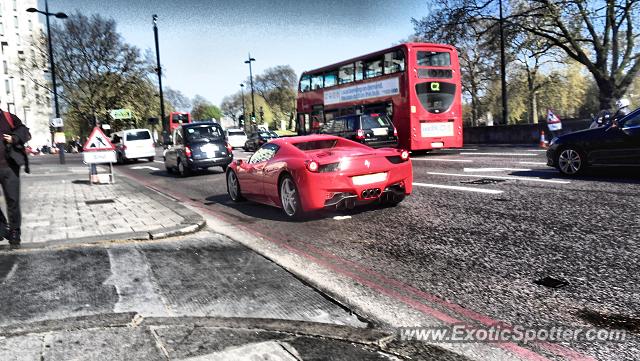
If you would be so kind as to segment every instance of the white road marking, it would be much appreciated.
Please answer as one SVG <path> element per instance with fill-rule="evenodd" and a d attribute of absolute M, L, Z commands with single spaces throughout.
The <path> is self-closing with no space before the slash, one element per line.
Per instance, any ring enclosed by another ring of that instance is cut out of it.
<path fill-rule="evenodd" d="M 569 181 L 556 180 L 548 179 L 544 179 L 537 177 L 526 177 L 504 176 L 491 176 L 480 174 L 463 174 L 449 173 L 431 172 L 426 173 L 432 175 L 438 175 L 460 177 L 472 177 L 494 179 L 513 180 L 526 181 L 537 182 L 550 183 L 563 184 L 567 184 L 572 183 Z"/>
<path fill-rule="evenodd" d="M 522 161 L 517 163 L 521 164 L 536 165 L 547 165 L 547 163 L 545 162 L 532 162 Z"/>
<path fill-rule="evenodd" d="M 134 170 L 145 169 L 154 170 L 158 170 L 160 169 L 155 167 L 149 166 L 132 166 L 134 167 L 130 167 L 130 169 Z"/>
<path fill-rule="evenodd" d="M 494 172 L 511 171 L 515 172 L 520 171 L 532 171 L 532 169 L 520 168 L 464 168 L 464 172 Z"/>
<path fill-rule="evenodd" d="M 534 149 L 532 150 L 528 150 L 526 151 L 533 152 L 545 152 L 548 150 L 544 149 Z"/>
<path fill-rule="evenodd" d="M 464 152 L 461 152 L 460 155 L 487 155 L 508 156 L 537 156 L 537 154 L 529 153 L 507 153 L 487 152 L 481 152 L 483 153 L 477 152 L 472 152 L 468 153 Z"/>
<path fill-rule="evenodd" d="M 333 219 L 336 220 L 343 220 L 350 219 L 353 217 L 349 216 L 334 216 Z"/>
<path fill-rule="evenodd" d="M 504 192 L 500 190 L 487 189 L 481 188 L 468 187 L 458 186 L 453 186 L 437 184 L 420 183 L 414 182 L 413 185 L 416 186 L 434 188 L 453 190 L 472 192 L 482 193 L 489 194 L 500 194 Z"/>
<path fill-rule="evenodd" d="M 461 159 L 453 159 L 435 158 L 410 158 L 413 160 L 430 161 L 449 162 L 459 162 L 470 163 L 474 162 L 473 160 Z"/>
<path fill-rule="evenodd" d="M 159 163 L 164 164 L 164 161 L 154 160 L 155 163 Z"/>

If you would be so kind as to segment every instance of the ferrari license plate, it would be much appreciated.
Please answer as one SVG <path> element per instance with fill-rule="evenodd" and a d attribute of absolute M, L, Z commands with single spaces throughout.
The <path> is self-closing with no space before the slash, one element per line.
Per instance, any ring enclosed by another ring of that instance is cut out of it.
<path fill-rule="evenodd" d="M 353 184 L 357 186 L 359 185 L 363 185 L 375 183 L 382 182 L 387 180 L 387 174 L 388 173 L 384 172 L 382 173 L 378 173 L 365 175 L 357 176 L 352 177 Z"/>

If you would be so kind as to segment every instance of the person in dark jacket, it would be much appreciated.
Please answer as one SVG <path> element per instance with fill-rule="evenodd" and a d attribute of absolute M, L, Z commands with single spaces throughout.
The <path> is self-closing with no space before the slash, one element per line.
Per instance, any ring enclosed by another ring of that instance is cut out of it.
<path fill-rule="evenodd" d="M 29 172 L 28 160 L 24 144 L 30 140 L 30 135 L 29 130 L 16 115 L 4 111 L 0 111 L 0 181 L 7 206 L 7 210 L 8 222 L 0 209 L 0 237 L 8 239 L 10 245 L 14 247 L 19 245 L 21 241 L 20 181 L 19 177 L 20 167 L 25 165 L 25 172 Z"/>

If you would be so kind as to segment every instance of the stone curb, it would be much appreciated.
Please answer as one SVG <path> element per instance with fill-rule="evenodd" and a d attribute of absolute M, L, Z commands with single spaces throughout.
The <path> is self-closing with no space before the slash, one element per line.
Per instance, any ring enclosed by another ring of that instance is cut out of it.
<path fill-rule="evenodd" d="M 169 202 L 175 203 L 171 208 L 172 211 L 182 217 L 183 221 L 179 224 L 169 227 L 136 232 L 126 232 L 75 238 L 68 238 L 39 242 L 22 243 L 19 249 L 39 249 L 75 245 L 137 240 L 155 240 L 165 238 L 185 235 L 197 232 L 206 226 L 206 222 L 201 215 L 189 209 L 175 200 L 163 195 L 158 192 L 141 185 L 130 179 L 124 176 L 120 176 L 117 181 L 126 183 L 155 201 L 163 204 Z M 9 245 L 0 245 L 0 251 L 10 249 Z"/>

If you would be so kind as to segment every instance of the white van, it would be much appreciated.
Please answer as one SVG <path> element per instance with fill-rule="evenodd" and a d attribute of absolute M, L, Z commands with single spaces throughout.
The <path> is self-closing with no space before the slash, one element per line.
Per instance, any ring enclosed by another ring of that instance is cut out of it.
<path fill-rule="evenodd" d="M 232 148 L 241 148 L 245 146 L 245 142 L 247 141 L 247 137 L 245 132 L 241 129 L 234 129 L 233 128 L 225 130 L 225 134 L 227 141 Z"/>
<path fill-rule="evenodd" d="M 135 160 L 143 158 L 153 161 L 156 153 L 155 146 L 150 133 L 148 129 L 130 129 L 122 131 L 113 134 L 111 139 L 116 149 L 117 159 L 118 163 L 124 163 L 130 160 Z"/>

